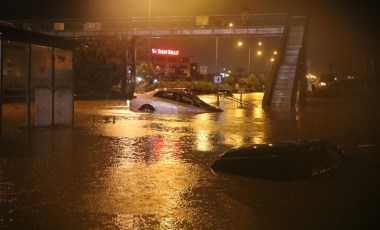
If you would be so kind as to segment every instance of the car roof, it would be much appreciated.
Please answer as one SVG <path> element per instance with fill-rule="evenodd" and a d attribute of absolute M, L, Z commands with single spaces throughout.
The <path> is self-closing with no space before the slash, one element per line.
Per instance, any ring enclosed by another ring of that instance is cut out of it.
<path fill-rule="evenodd" d="M 181 88 L 158 88 L 154 90 L 152 90 L 156 92 L 161 91 L 167 91 L 180 93 L 188 95 L 192 95 L 191 94 L 185 91 L 180 89 Z"/>
<path fill-rule="evenodd" d="M 295 156 L 307 153 L 311 147 L 320 146 L 335 146 L 331 142 L 322 140 L 312 140 L 308 141 L 298 141 L 280 142 L 265 144 L 256 144 L 237 147 L 230 149 L 220 156 L 224 158 L 247 157 L 276 157 Z"/>

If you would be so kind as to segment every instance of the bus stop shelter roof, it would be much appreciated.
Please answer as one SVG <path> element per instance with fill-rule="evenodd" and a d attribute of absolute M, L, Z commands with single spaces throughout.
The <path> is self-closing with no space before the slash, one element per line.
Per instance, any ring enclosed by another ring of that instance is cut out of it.
<path fill-rule="evenodd" d="M 36 32 L 26 30 L 22 30 L 14 27 L 10 24 L 11 25 L 4 25 L 0 24 L 0 40 L 6 40 L 15 41 L 24 43 L 40 45 L 52 47 L 57 48 L 73 50 L 77 46 L 75 42 L 73 41 L 62 38 L 44 34 Z"/>

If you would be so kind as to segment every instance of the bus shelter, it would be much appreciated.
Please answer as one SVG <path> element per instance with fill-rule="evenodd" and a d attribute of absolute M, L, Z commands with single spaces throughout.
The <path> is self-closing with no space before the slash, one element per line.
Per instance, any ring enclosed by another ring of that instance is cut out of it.
<path fill-rule="evenodd" d="M 34 128 L 47 127 L 54 127 L 58 125 L 72 125 L 74 108 L 73 97 L 73 72 L 72 68 L 73 54 L 74 47 L 70 41 L 60 38 L 15 28 L 10 25 L 0 25 L 0 119 L 0 130 L 2 135 L 10 135 L 22 132 L 27 132 Z"/>

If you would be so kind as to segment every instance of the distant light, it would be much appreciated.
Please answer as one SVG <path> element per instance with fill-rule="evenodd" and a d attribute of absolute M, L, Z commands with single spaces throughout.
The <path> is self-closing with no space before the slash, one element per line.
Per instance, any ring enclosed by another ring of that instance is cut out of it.
<path fill-rule="evenodd" d="M 259 43 L 258 41 L 258 45 L 261 46 L 262 44 L 261 40 Z"/>
<path fill-rule="evenodd" d="M 326 86 L 327 84 L 324 82 L 320 82 L 321 87 L 322 86 Z"/>
<path fill-rule="evenodd" d="M 237 45 L 240 46 L 244 45 L 243 44 L 242 40 L 241 42 L 240 40 Z"/>
<path fill-rule="evenodd" d="M 318 77 L 316 76 L 311 74 L 307 74 L 306 77 L 306 78 L 311 79 L 315 79 Z"/>
<path fill-rule="evenodd" d="M 126 101 L 127 105 L 127 108 L 130 108 L 130 102 L 132 101 L 128 100 Z"/>
<path fill-rule="evenodd" d="M 277 55 L 277 51 L 274 51 L 273 54 L 276 55 Z"/>
<path fill-rule="evenodd" d="M 260 56 L 262 55 L 262 51 L 257 51 L 257 55 Z"/>
<path fill-rule="evenodd" d="M 231 21 L 229 24 L 229 27 L 233 27 L 234 25 Z"/>
<path fill-rule="evenodd" d="M 276 61 L 275 60 L 273 57 L 269 60 L 272 62 Z"/>

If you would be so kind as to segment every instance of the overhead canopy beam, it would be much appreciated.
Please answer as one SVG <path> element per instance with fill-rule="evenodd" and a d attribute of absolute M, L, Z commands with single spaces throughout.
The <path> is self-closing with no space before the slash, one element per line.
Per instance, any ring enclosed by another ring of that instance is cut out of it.
<path fill-rule="evenodd" d="M 65 31 L 43 32 L 46 34 L 62 37 L 71 37 L 69 38 L 78 37 L 103 37 L 126 36 L 141 36 L 146 37 L 169 36 L 212 36 L 234 35 L 239 36 L 281 36 L 284 30 L 284 26 L 261 26 L 259 27 L 252 27 L 230 28 L 198 28 L 164 29 L 159 29 L 155 28 L 149 29 L 140 29 L 112 30 L 90 31 Z"/>

